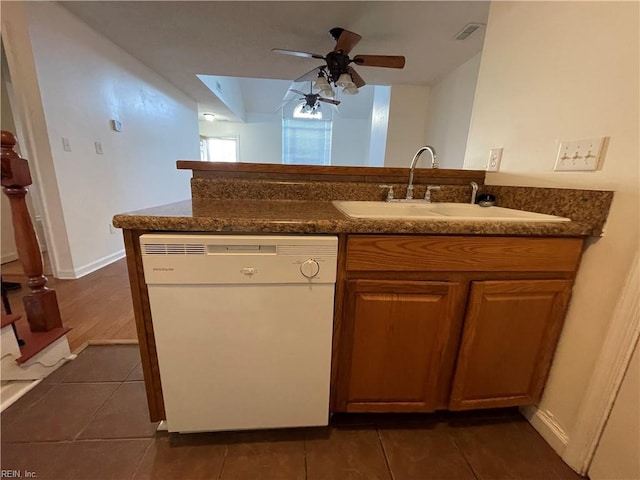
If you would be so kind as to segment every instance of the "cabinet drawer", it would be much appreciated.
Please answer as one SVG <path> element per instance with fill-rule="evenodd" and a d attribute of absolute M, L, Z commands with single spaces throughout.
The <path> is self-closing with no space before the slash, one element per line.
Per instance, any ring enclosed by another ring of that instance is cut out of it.
<path fill-rule="evenodd" d="M 583 240 L 576 238 L 479 237 L 447 236 L 362 236 L 354 235 L 348 237 L 346 269 L 350 271 L 447 271 L 462 272 L 466 271 L 509 272 L 525 271 L 532 272 L 573 272 L 577 270 L 581 255 Z"/>

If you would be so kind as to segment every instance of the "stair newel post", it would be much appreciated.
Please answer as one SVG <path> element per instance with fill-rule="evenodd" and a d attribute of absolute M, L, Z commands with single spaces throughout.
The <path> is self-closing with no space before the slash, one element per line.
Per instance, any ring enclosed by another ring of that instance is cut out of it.
<path fill-rule="evenodd" d="M 16 141 L 12 133 L 2 130 L 1 135 L 1 185 L 10 202 L 13 226 L 18 256 L 28 279 L 27 283 L 31 292 L 23 297 L 26 315 L 31 331 L 48 331 L 62 326 L 62 323 L 55 290 L 46 287 L 47 279 L 43 274 L 43 265 L 40 250 L 34 228 L 28 210 L 25 197 L 28 191 L 26 187 L 32 184 L 28 162 L 17 154 L 14 149 Z"/>

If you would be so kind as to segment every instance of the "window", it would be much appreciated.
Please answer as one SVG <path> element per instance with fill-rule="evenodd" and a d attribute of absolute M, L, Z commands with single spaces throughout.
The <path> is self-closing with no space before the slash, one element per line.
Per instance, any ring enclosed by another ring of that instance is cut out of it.
<path fill-rule="evenodd" d="M 283 118 L 283 163 L 288 164 L 319 165 L 330 165 L 331 161 L 332 120 L 323 119 L 322 111 L 318 108 L 313 109 L 305 108 L 306 103 L 300 103 L 294 110 L 291 118 Z"/>
<path fill-rule="evenodd" d="M 200 152 L 202 161 L 231 162 L 238 162 L 238 137 L 204 137 L 200 136 Z"/>

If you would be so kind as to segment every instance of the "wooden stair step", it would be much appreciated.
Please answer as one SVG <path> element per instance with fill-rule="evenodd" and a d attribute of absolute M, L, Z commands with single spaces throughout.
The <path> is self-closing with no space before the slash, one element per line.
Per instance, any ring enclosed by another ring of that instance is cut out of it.
<path fill-rule="evenodd" d="M 27 321 L 20 321 L 15 324 L 20 338 L 25 341 L 24 345 L 20 347 L 21 355 L 16 361 L 18 364 L 22 364 L 30 359 L 70 331 L 72 328 L 64 327 L 58 327 L 46 332 L 31 332 Z"/>
<path fill-rule="evenodd" d="M 21 315 L 17 314 L 7 314 L 3 312 L 0 312 L 1 314 L 1 319 L 0 328 L 3 328 L 12 324 L 18 321 L 21 317 Z"/>

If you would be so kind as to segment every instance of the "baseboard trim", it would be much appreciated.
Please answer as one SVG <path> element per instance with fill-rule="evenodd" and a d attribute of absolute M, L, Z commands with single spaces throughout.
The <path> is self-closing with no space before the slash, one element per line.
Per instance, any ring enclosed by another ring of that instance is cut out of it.
<path fill-rule="evenodd" d="M 138 345 L 139 343 L 137 339 L 98 339 L 94 340 L 88 340 L 88 346 L 100 346 L 121 345 Z"/>
<path fill-rule="evenodd" d="M 11 252 L 1 256 L 0 261 L 1 264 L 3 264 L 14 261 L 19 259 L 17 252 Z"/>
<path fill-rule="evenodd" d="M 529 422 L 534 428 L 554 450 L 557 454 L 562 455 L 569 441 L 569 437 L 559 423 L 550 412 L 538 408 L 534 406 L 526 406 L 520 408 L 521 413 L 526 417 Z"/>
<path fill-rule="evenodd" d="M 74 280 L 74 279 L 78 278 L 73 270 L 63 270 L 59 269 L 54 277 L 58 279 L 69 280 Z"/>
<path fill-rule="evenodd" d="M 62 279 L 78 279 L 125 257 L 125 252 L 124 249 L 108 255 L 88 264 L 73 270 L 59 270 L 58 273 L 57 278 Z"/>

